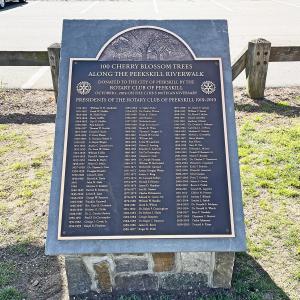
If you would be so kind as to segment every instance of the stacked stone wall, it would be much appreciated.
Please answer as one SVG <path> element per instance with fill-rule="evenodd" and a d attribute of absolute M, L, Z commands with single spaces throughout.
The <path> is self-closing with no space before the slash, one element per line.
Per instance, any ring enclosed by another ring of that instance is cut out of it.
<path fill-rule="evenodd" d="M 187 252 L 183 253 L 152 253 L 130 254 L 104 254 L 77 256 L 66 256 L 66 267 L 70 297 L 93 292 L 101 293 L 142 291 L 175 290 L 192 290 L 199 289 L 203 287 L 220 288 L 230 288 L 234 261 L 234 253 L 228 252 Z"/>

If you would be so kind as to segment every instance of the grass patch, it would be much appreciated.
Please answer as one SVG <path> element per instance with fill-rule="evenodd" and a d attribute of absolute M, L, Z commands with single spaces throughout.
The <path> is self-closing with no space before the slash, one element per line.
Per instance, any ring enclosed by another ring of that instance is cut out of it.
<path fill-rule="evenodd" d="M 300 222 L 298 212 L 300 208 L 299 198 L 300 186 L 300 125 L 297 119 L 297 111 L 291 101 L 253 101 L 246 99 L 245 103 L 237 103 L 238 138 L 245 217 L 247 229 L 248 251 L 249 255 L 237 254 L 232 284 L 233 288 L 228 290 L 210 290 L 208 295 L 199 296 L 194 299 L 217 300 L 237 299 L 246 300 L 267 299 L 280 300 L 289 299 L 298 300 L 300 292 L 299 287 L 300 254 L 299 235 L 299 226 Z M 14 257 L 29 260 L 32 253 L 35 259 L 41 256 L 32 245 L 43 245 L 46 224 L 45 208 L 48 201 L 51 171 L 53 124 L 41 124 L 37 125 L 25 124 L 20 125 L 12 124 L 8 125 L 0 125 L 0 151 L 1 161 L 0 196 L 1 200 L 0 211 L 0 238 L 1 248 Z M 0 300 L 9 299 L 20 299 L 19 287 L 24 288 L 18 281 L 18 275 L 14 262 L 4 268 L 2 279 L 5 284 L 0 289 Z M 123 300 L 140 300 L 139 295 L 121 296 Z M 175 298 L 171 296 L 158 295 L 155 299 L 165 300 Z M 42 280 L 37 289 L 36 299 L 44 294 L 39 290 L 42 286 Z M 300 96 L 296 99 L 300 105 Z M 6 272 L 11 267 L 13 272 Z M 22 295 L 24 299 L 29 295 Z"/>
<path fill-rule="evenodd" d="M 40 187 L 43 183 L 43 181 L 35 179 L 31 179 L 25 178 L 27 179 L 23 180 L 22 185 L 24 188 L 36 189 Z"/>
<path fill-rule="evenodd" d="M 7 288 L 1 289 L 0 290 L 0 300 L 19 300 L 24 299 L 21 293 L 14 288 L 8 287 Z"/>
<path fill-rule="evenodd" d="M 0 203 L 0 214 L 3 213 L 4 213 L 8 212 L 8 208 L 9 209 L 7 204 L 5 203 Z M 1 197 L 1 196 L 0 194 L 0 198 L 3 198 L 5 197 Z"/>
<path fill-rule="evenodd" d="M 20 145 L 24 146 L 26 142 L 26 136 L 22 134 L 13 132 L 0 132 L 0 142 L 12 142 L 22 144 Z"/>
<path fill-rule="evenodd" d="M 26 199 L 30 199 L 33 195 L 33 191 L 31 189 L 25 188 L 21 190 L 18 194 L 19 196 Z"/>
<path fill-rule="evenodd" d="M 119 296 L 118 300 L 141 300 L 141 297 L 140 297 L 136 295 L 132 295 L 126 296 L 127 295 L 123 295 Z"/>
<path fill-rule="evenodd" d="M 258 202 L 260 208 L 264 210 L 269 211 L 273 208 L 272 207 L 269 201 L 265 199 L 260 199 Z"/>
<path fill-rule="evenodd" d="M 28 170 L 30 166 L 27 162 L 17 162 L 13 163 L 10 167 L 13 171 L 26 170 Z"/>
<path fill-rule="evenodd" d="M 24 206 L 28 203 L 28 200 L 26 199 L 21 199 L 17 201 L 16 204 L 17 207 L 20 208 Z"/>
<path fill-rule="evenodd" d="M 288 188 L 280 188 L 276 191 L 278 194 L 278 195 L 287 197 L 291 198 L 295 198 L 300 196 L 300 192 L 299 191 Z"/>
<path fill-rule="evenodd" d="M 46 141 L 51 134 L 45 135 L 45 142 L 39 138 L 39 131 L 44 132 L 52 128 L 46 124 L 41 127 L 34 125 L 13 125 L 7 126 L 0 126 L 0 149 L 6 149 L 0 153 L 2 155 L 0 160 L 2 174 L 0 181 L 0 212 L 1 216 L 0 221 L 1 225 L 0 230 L 0 234 L 1 248 L 8 244 L 18 243 L 16 239 L 18 235 L 22 235 L 25 240 L 32 235 L 36 237 L 43 234 L 44 227 L 36 216 L 40 203 L 45 204 L 48 200 L 50 177 L 50 167 L 51 161 L 49 158 L 52 152 Z M 22 151 L 28 148 L 29 143 L 33 150 L 29 151 Z M 26 222 L 26 226 L 22 226 L 22 222 Z M 40 196 L 35 199 L 35 194 Z M 47 218 L 43 217 L 43 221 Z M 30 142 L 28 140 L 29 136 Z"/>
<path fill-rule="evenodd" d="M 247 242 L 248 246 L 248 250 L 254 258 L 262 258 L 266 251 L 266 249 L 263 244 L 253 242 L 253 241 L 249 239 Z"/>
<path fill-rule="evenodd" d="M 16 238 L 16 243 L 10 247 L 10 251 L 15 254 L 27 254 L 28 248 L 30 246 L 31 240 L 29 239 L 23 240 L 23 237 Z"/>
<path fill-rule="evenodd" d="M 300 122 L 296 119 L 291 118 L 288 123 L 284 125 L 284 117 L 274 117 L 274 106 L 269 103 L 262 103 L 260 108 L 265 112 L 270 109 L 271 114 L 264 114 L 264 118 L 256 112 L 241 119 L 238 142 L 241 172 L 247 229 L 247 240 L 249 254 L 258 261 L 262 261 L 265 267 L 270 270 L 274 267 L 271 262 L 277 261 L 277 268 L 273 278 L 287 288 L 287 294 L 293 299 L 297 299 L 297 272 L 300 268 L 300 254 L 297 254 L 300 247 L 299 214 L 295 213 L 300 210 L 300 174 L 299 170 L 300 160 Z M 242 280 L 237 282 L 236 290 L 245 291 L 251 289 L 250 284 L 245 284 Z M 263 295 L 254 291 L 241 299 L 263 299 Z M 285 110 L 290 108 L 284 103 L 277 103 L 278 109 L 284 106 Z M 263 282 L 256 282 L 252 289 L 257 288 Z M 284 261 L 287 257 L 291 263 L 287 267 Z M 273 299 L 283 299 L 278 297 Z"/>
<path fill-rule="evenodd" d="M 266 180 L 262 179 L 263 180 L 258 180 L 257 183 L 259 187 L 266 189 L 270 188 L 274 188 L 275 186 L 273 182 L 271 181 Z"/>
<path fill-rule="evenodd" d="M 45 161 L 48 157 L 48 154 L 46 153 L 41 153 L 39 154 L 32 159 L 31 166 L 35 168 L 38 168 L 42 166 Z"/>
<path fill-rule="evenodd" d="M 232 299 L 231 296 L 223 295 L 218 295 L 214 296 L 208 296 L 204 298 L 204 297 L 197 298 L 197 300 L 230 300 Z"/>
<path fill-rule="evenodd" d="M 271 299 L 285 300 L 289 299 L 287 295 L 279 288 L 276 285 L 270 278 L 268 274 L 261 269 L 261 266 L 248 255 L 247 254 L 239 253 L 236 258 L 236 262 L 235 271 L 233 277 L 232 284 L 234 288 L 234 293 L 230 299 L 236 299 L 251 300 L 255 299 L 259 300 L 266 299 L 266 295 Z"/>
<path fill-rule="evenodd" d="M 0 262 L 0 286 L 1 288 L 10 284 L 15 280 L 17 274 L 15 265 L 11 262 Z"/>
<path fill-rule="evenodd" d="M 290 103 L 287 101 L 280 101 L 276 103 L 279 104 L 277 105 L 284 107 L 290 106 Z"/>
<path fill-rule="evenodd" d="M 298 281 L 300 282 L 300 270 L 299 270 L 295 272 L 293 277 Z"/>
<path fill-rule="evenodd" d="M 286 246 L 293 246 L 300 247 L 300 226 L 295 225 L 289 229 L 285 243 Z"/>
<path fill-rule="evenodd" d="M 1 224 L 4 224 L 6 231 L 9 234 L 15 234 L 19 232 L 22 226 L 22 224 L 16 222 L 11 220 L 6 220 Z"/>
<path fill-rule="evenodd" d="M 3 114 L 9 115 L 11 109 L 25 115 L 28 110 L 32 110 L 24 120 L 28 117 L 29 122 L 18 124 L 18 116 L 15 121 L 9 124 L 0 124 L 0 170 L 1 174 L 0 181 L 0 261 L 7 261 L 7 257 L 18 268 L 10 273 L 13 278 L 9 279 L 4 286 L 0 287 L 0 300 L 9 299 L 30 299 L 53 298 L 53 292 L 56 296 L 61 284 L 57 277 L 60 262 L 44 255 L 43 248 L 47 217 L 47 207 L 49 199 L 49 194 L 54 123 L 48 123 L 45 115 L 45 123 L 35 124 L 30 123 L 30 116 L 47 114 L 48 106 L 43 108 L 42 114 L 36 104 L 40 100 L 45 102 L 45 99 L 49 99 L 45 105 L 51 105 L 52 92 L 24 91 L 17 91 L 4 91 L 0 96 L 3 107 Z M 40 283 L 36 286 L 32 287 L 30 283 L 37 279 Z M 40 278 L 42 276 L 51 284 L 51 288 Z M 29 93 L 31 94 L 26 102 L 23 97 Z M 28 101 L 32 101 L 33 108 L 28 106 Z M 55 291 L 51 290 L 53 285 Z M 12 111 L 12 118 L 15 111 Z M 4 270 L 1 264 L 0 269 Z M 40 96 L 36 98 L 38 92 Z M 21 276 L 17 275 L 22 272 Z"/>
<path fill-rule="evenodd" d="M 35 173 L 35 177 L 38 179 L 50 179 L 51 175 L 51 170 L 49 169 L 41 169 L 43 168 L 36 170 Z"/>
<path fill-rule="evenodd" d="M 4 130 L 9 129 L 9 126 L 5 124 L 0 124 L 0 131 Z"/>
<path fill-rule="evenodd" d="M 278 174 L 278 172 L 276 168 L 270 167 L 266 166 L 268 167 L 259 168 L 255 170 L 254 171 L 255 176 L 258 178 L 266 179 L 269 180 L 273 180 L 277 178 Z M 266 165 L 266 162 L 265 163 Z"/>
<path fill-rule="evenodd" d="M 4 155 L 5 154 L 11 150 L 11 147 L 7 146 L 2 146 L 4 147 L 0 147 L 0 156 Z"/>

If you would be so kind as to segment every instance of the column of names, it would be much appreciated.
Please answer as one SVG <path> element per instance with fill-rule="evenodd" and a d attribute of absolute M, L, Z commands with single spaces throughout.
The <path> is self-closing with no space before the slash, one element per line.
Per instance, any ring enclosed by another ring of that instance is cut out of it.
<path fill-rule="evenodd" d="M 209 176 L 216 161 L 215 155 L 212 149 L 206 145 L 204 141 L 211 136 L 211 131 L 212 125 L 206 120 L 209 112 L 209 107 L 198 107 L 194 106 L 188 107 L 181 106 L 179 107 L 174 107 L 174 130 L 175 152 L 176 188 L 176 200 L 177 226 L 200 226 L 207 227 L 212 226 L 213 219 L 215 218 L 215 212 L 217 205 L 212 198 L 212 188 L 208 181 Z"/>
<path fill-rule="evenodd" d="M 74 146 L 72 166 L 72 175 L 71 184 L 70 203 L 68 221 L 68 226 L 71 228 L 82 228 L 82 217 L 84 209 L 84 202 L 85 192 L 84 187 L 80 185 L 85 180 L 86 157 L 86 144 L 88 136 L 88 127 L 87 123 L 88 117 L 88 109 L 85 107 L 76 107 L 76 116 L 74 130 Z"/>

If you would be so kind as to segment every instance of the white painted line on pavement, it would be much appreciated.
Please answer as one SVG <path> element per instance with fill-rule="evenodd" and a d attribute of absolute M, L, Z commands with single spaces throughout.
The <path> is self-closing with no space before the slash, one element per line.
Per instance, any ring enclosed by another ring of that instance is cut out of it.
<path fill-rule="evenodd" d="M 159 9 L 158 8 L 157 1 L 155 0 L 153 0 L 153 4 L 154 8 L 156 14 L 159 14 Z"/>
<path fill-rule="evenodd" d="M 92 3 L 79 13 L 82 14 L 80 15 L 84 14 L 92 8 L 98 3 L 96 2 L 94 2 Z"/>
<path fill-rule="evenodd" d="M 272 0 L 272 2 L 278 3 L 283 5 L 290 6 L 298 8 L 300 8 L 300 5 L 298 5 L 290 3 L 284 2 L 285 1 Z"/>
<path fill-rule="evenodd" d="M 26 82 L 20 87 L 23 89 L 28 89 L 32 88 L 35 83 L 49 70 L 49 67 L 47 66 L 43 66 Z"/>
<path fill-rule="evenodd" d="M 233 12 L 233 9 L 229 8 L 231 7 L 226 6 L 223 4 L 215 0 L 210 0 L 211 2 L 220 7 L 223 8 L 228 11 Z"/>

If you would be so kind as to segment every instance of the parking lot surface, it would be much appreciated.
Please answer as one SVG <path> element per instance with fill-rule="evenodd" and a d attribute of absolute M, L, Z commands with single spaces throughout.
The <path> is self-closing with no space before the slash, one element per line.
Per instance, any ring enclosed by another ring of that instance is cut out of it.
<path fill-rule="evenodd" d="M 6 8 L 0 11 L 0 50 L 45 50 L 50 44 L 61 41 L 62 19 L 227 19 L 229 25 L 230 47 L 232 60 L 238 55 L 251 39 L 262 37 L 271 41 L 272 45 L 300 45 L 300 2 L 296 0 L 168 0 L 123 0 L 115 1 L 104 0 L 100 1 L 30 1 L 25 4 L 9 3 Z M 49 67 L 0 67 L 0 87 L 17 88 L 52 88 L 51 77 Z M 290 62 L 288 63 L 270 63 L 266 86 L 287 86 L 300 85 L 300 62 Z M 243 86 L 245 82 L 245 76 L 243 72 L 234 82 L 234 86 Z"/>

